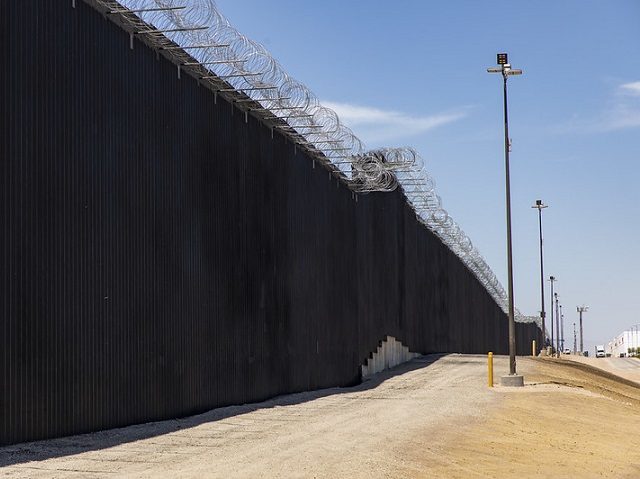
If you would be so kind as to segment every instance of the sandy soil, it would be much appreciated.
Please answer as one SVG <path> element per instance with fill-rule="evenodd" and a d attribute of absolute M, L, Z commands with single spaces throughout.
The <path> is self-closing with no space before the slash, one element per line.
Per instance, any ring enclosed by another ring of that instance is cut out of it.
<path fill-rule="evenodd" d="M 607 358 L 601 358 L 587 357 L 576 355 L 561 355 L 560 359 L 567 361 L 579 362 L 596 368 L 605 370 L 623 378 L 636 382 L 640 384 L 640 358 L 617 358 L 613 357 Z"/>
<path fill-rule="evenodd" d="M 138 477 L 303 478 L 368 477 L 393 478 L 557 477 L 578 478 L 603 477 L 640 477 L 640 449 L 636 447 L 640 423 L 640 386 L 582 364 L 546 359 L 518 359 L 518 369 L 526 376 L 526 388 L 486 388 L 486 357 L 452 355 L 422 358 L 353 388 L 327 390 L 284 397 L 254 405 L 219 409 L 187 419 L 155 423 L 69 438 L 0 448 L 0 477 Z M 508 368 L 506 358 L 496 358 L 496 378 Z"/>
<path fill-rule="evenodd" d="M 464 434 L 449 434 L 445 440 L 447 455 L 451 462 L 467 470 L 463 474 L 447 465 L 439 465 L 428 472 L 414 477 L 438 477 L 547 478 L 640 478 L 640 452 L 638 434 L 640 430 L 640 386 L 591 367 L 561 360 L 519 359 L 518 364 L 520 373 L 525 375 L 527 386 L 521 389 L 495 388 L 495 393 L 503 398 L 500 407 L 491 411 L 481 423 L 465 429 Z"/>

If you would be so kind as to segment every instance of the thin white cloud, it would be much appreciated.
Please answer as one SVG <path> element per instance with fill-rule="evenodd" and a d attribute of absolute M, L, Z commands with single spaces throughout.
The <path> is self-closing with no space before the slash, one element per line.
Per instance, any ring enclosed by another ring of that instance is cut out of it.
<path fill-rule="evenodd" d="M 602 124 L 604 130 L 615 130 L 640 127 L 640 81 L 620 85 L 616 91 L 611 102 L 611 106 L 604 116 L 604 120 Z"/>
<path fill-rule="evenodd" d="M 382 143 L 414 136 L 446 124 L 460 120 L 468 115 L 467 108 L 428 116 L 413 116 L 393 110 L 384 110 L 373 107 L 326 101 L 322 104 L 334 110 L 339 116 L 341 123 L 352 129 L 357 136 L 370 146 Z"/>
<path fill-rule="evenodd" d="M 562 134 L 570 132 L 579 133 L 600 133 L 626 129 L 640 128 L 640 81 L 636 81 L 618 85 L 611 93 L 610 96 L 601 112 L 595 116 L 588 118 L 582 117 L 575 115 L 565 124 L 555 128 L 555 131 Z"/>
<path fill-rule="evenodd" d="M 623 84 L 619 87 L 621 91 L 633 96 L 640 96 L 640 81 L 635 81 L 637 82 L 634 82 Z"/>

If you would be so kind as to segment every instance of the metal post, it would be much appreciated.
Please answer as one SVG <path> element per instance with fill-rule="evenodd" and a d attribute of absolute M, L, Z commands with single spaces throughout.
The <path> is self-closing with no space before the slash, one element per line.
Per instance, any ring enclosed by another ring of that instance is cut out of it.
<path fill-rule="evenodd" d="M 573 326 L 574 338 L 573 349 L 574 355 L 577 351 L 577 338 L 576 325 L 574 321 Z"/>
<path fill-rule="evenodd" d="M 564 352 L 564 315 L 562 311 L 562 305 L 559 306 L 560 313 L 559 318 L 560 316 L 560 342 L 561 352 Z"/>
<path fill-rule="evenodd" d="M 507 232 L 507 255 L 508 277 L 508 304 L 509 326 L 509 352 L 510 376 L 517 376 L 516 371 L 516 353 L 515 324 L 513 284 L 512 245 L 511 222 L 510 174 L 510 165 L 509 161 L 510 145 L 508 127 L 508 107 L 507 80 L 510 75 L 522 75 L 522 70 L 511 68 L 506 53 L 498 53 L 497 58 L 498 68 L 487 68 L 488 73 L 501 73 L 503 78 L 503 98 L 504 120 L 504 139 L 505 161 L 505 186 L 506 208 Z M 522 381 L 515 381 L 522 386 Z"/>
<path fill-rule="evenodd" d="M 515 331 L 513 282 L 512 247 L 511 222 L 510 178 L 509 147 L 508 122 L 507 75 L 503 75 L 504 79 L 503 85 L 504 101 L 504 122 L 505 144 L 505 171 L 506 203 L 507 235 L 508 288 L 509 316 L 509 344 L 510 372 L 511 376 L 516 374 L 516 354 Z"/>
<path fill-rule="evenodd" d="M 583 311 L 581 309 L 580 312 L 579 319 L 580 339 L 580 350 L 583 354 L 584 351 L 583 344 L 583 326 L 582 315 Z"/>
<path fill-rule="evenodd" d="M 488 385 L 489 387 L 493 387 L 493 352 L 489 352 L 488 355 Z"/>
<path fill-rule="evenodd" d="M 545 318 L 546 314 L 545 312 L 544 291 L 544 279 L 543 256 L 543 242 L 542 221 L 542 217 L 541 213 L 542 209 L 548 207 L 543 204 L 542 200 L 536 200 L 536 204 L 531 208 L 537 208 L 539 215 L 539 238 L 540 260 L 540 276 L 541 288 L 540 292 L 541 296 L 541 309 L 540 313 L 541 317 L 542 332 L 543 338 L 543 343 L 542 348 L 546 347 L 547 343 L 546 334 Z"/>
<path fill-rule="evenodd" d="M 584 354 L 583 343 L 583 325 L 582 316 L 583 312 L 589 311 L 588 310 L 588 306 L 583 305 L 577 307 L 577 311 L 579 314 L 579 318 L 580 340 L 580 352 Z"/>
<path fill-rule="evenodd" d="M 553 284 L 556 280 L 554 276 L 550 276 L 549 280 L 551 284 L 551 338 L 551 342 L 552 354 L 553 356 L 554 338 L 554 316 L 553 301 L 554 295 Z"/>
<path fill-rule="evenodd" d="M 556 357 L 560 358 L 560 313 L 558 313 L 558 293 L 555 293 L 556 303 Z"/>

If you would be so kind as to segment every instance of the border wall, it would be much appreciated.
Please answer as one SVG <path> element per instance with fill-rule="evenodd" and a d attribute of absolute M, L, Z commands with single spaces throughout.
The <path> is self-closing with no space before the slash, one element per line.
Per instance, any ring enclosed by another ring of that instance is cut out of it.
<path fill-rule="evenodd" d="M 358 383 L 361 364 L 388 334 L 416 352 L 507 353 L 508 322 L 504 313 L 461 261 L 419 222 L 399 191 L 356 196 L 284 137 L 243 114 L 186 75 L 178 80 L 175 66 L 137 41 L 131 51 L 127 34 L 84 3 L 26 0 L 0 2 L 0 39 L 5 48 L 5 69 L 1 77 L 0 217 L 0 445 L 71 434 L 193 414 L 220 406 L 257 401 L 280 394 Z M 532 338 L 540 341 L 540 330 L 533 324 L 517 324 L 518 350 L 528 355 Z"/>

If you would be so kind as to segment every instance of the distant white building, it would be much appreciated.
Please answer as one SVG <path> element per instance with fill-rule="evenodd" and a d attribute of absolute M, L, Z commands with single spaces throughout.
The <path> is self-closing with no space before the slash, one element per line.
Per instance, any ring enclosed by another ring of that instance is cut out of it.
<path fill-rule="evenodd" d="M 630 330 L 623 331 L 622 333 L 609 342 L 606 348 L 606 352 L 611 354 L 612 357 L 624 357 L 629 356 L 629 349 L 640 348 L 640 333 L 636 327 L 635 327 Z"/>

